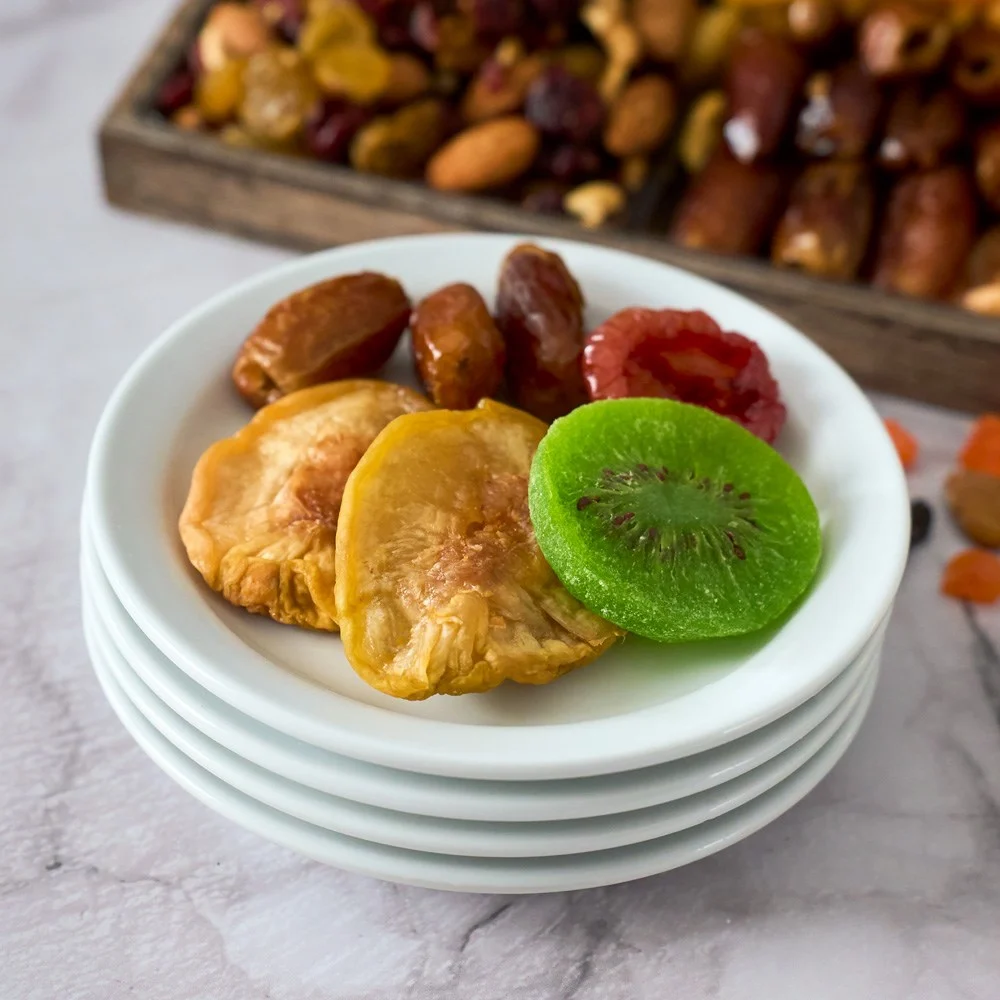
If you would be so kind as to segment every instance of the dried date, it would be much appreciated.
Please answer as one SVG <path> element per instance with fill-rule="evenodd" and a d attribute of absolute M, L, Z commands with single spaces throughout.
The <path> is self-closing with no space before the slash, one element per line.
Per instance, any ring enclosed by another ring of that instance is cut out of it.
<path fill-rule="evenodd" d="M 929 89 L 918 81 L 899 90 L 891 104 L 884 134 L 878 150 L 878 162 L 882 167 L 891 170 L 930 169 L 941 165 L 962 141 L 966 128 L 965 105 L 957 91 L 951 88 Z"/>
<path fill-rule="evenodd" d="M 272 307 L 243 344 L 237 356 L 231 376 L 240 394 L 257 408 L 292 392 L 318 383 L 367 374 L 380 368 L 393 352 L 410 318 L 410 303 L 400 283 L 377 273 L 364 272 L 326 280 L 290 295 Z"/>
<path fill-rule="evenodd" d="M 579 286 L 559 256 L 530 244 L 516 246 L 509 254 L 501 267 L 496 307 L 496 321 L 506 344 L 508 382 L 518 405 L 544 420 L 551 421 L 586 401 L 587 396 L 580 365 L 584 339 L 583 315 L 584 301 Z"/>
<path fill-rule="evenodd" d="M 431 398 L 437 405 L 450 409 L 467 409 L 495 393 L 503 381 L 505 354 L 504 342 L 482 298 L 474 288 L 466 284 L 453 284 L 438 290 L 420 302 L 413 314 L 411 323 L 413 348 L 416 367 L 421 380 Z"/>
<path fill-rule="evenodd" d="M 799 115 L 796 142 L 799 149 L 810 156 L 843 159 L 854 159 L 863 156 L 872 142 L 879 123 L 883 103 L 882 92 L 877 83 L 858 62 L 847 62 L 828 72 L 815 73 L 806 84 L 806 102 Z"/>

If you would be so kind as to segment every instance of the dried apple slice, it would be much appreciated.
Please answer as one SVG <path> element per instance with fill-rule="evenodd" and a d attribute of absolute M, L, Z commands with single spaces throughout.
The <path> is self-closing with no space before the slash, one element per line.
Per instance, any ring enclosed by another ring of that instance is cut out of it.
<path fill-rule="evenodd" d="M 234 604 L 282 622 L 331 631 L 338 629 L 334 589 L 336 528 L 345 484 L 351 471 L 381 430 L 396 417 L 432 407 L 422 395 L 403 387 L 370 380 L 344 380 L 301 390 L 259 410 L 246 426 L 237 433 L 212 445 L 198 461 L 178 527 L 190 561 L 210 586 Z"/>
<path fill-rule="evenodd" d="M 393 696 L 416 700 L 435 694 L 460 694 L 487 691 L 506 680 L 530 684 L 544 684 L 595 658 L 622 633 L 583 607 L 561 585 L 537 545 L 528 512 L 527 483 L 532 456 L 547 427 L 539 419 L 487 399 L 472 410 L 421 413 L 400 417 L 382 432 L 351 474 L 345 490 L 337 537 L 336 599 L 345 651 L 356 672 L 373 687 Z"/>

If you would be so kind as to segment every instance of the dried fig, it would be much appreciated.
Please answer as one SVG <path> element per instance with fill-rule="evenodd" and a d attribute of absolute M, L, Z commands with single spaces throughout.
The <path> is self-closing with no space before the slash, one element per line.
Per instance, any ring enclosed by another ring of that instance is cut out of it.
<path fill-rule="evenodd" d="M 752 163 L 770 156 L 776 152 L 797 109 L 807 68 L 802 56 L 791 43 L 755 30 L 743 33 L 731 57 L 726 89 L 730 116 L 724 126 L 724 136 L 733 155 L 742 163 Z"/>
<path fill-rule="evenodd" d="M 989 107 L 1000 107 L 1000 30 L 988 30 L 977 28 L 961 36 L 959 43 L 952 78 L 955 85 L 973 104 Z"/>
<path fill-rule="evenodd" d="M 976 149 L 976 162 L 975 169 L 977 186 L 982 197 L 993 209 L 1000 211 L 1000 120 L 982 129 L 977 138 Z"/>
<path fill-rule="evenodd" d="M 584 299 L 577 283 L 559 256 L 531 244 L 516 246 L 506 257 L 500 272 L 496 308 L 496 321 L 506 343 L 508 381 L 518 405 L 544 420 L 551 421 L 586 401 L 587 397 L 580 366 L 584 340 L 583 314 Z"/>
<path fill-rule="evenodd" d="M 676 119 L 677 101 L 674 85 L 665 77 L 657 74 L 649 74 L 632 80 L 621 93 L 609 113 L 603 136 L 604 148 L 613 155 L 621 158 L 651 152 L 664 142 Z"/>
<path fill-rule="evenodd" d="M 902 0 L 892 0 L 873 9 L 860 24 L 858 35 L 858 51 L 863 64 L 872 75 L 881 78 L 900 78 L 927 74 L 934 71 L 942 64 L 952 39 L 953 29 L 951 23 L 932 7 Z"/>
<path fill-rule="evenodd" d="M 779 266 L 798 268 L 809 273 L 840 279 L 849 279 L 857 273 L 866 250 L 872 226 L 874 203 L 873 187 L 866 167 L 862 163 L 833 161 L 808 166 L 793 187 L 788 205 L 773 238 L 772 261 Z"/>
<path fill-rule="evenodd" d="M 952 514 L 964 534 L 976 544 L 987 547 L 1000 547 L 1000 477 L 978 471 L 958 470 L 950 476 L 946 484 L 946 498 Z"/>
<path fill-rule="evenodd" d="M 874 285 L 893 291 L 924 298 L 945 298 L 953 292 L 961 277 L 963 267 L 974 240 L 976 220 L 975 198 L 971 181 L 963 169 L 953 166 L 904 177 L 891 190 L 878 248 L 873 278 Z"/>
<path fill-rule="evenodd" d="M 957 91 L 951 88 L 941 88 L 930 90 L 919 82 L 914 82 L 900 89 L 891 104 L 884 134 L 878 150 L 878 162 L 882 167 L 892 170 L 930 169 L 941 165 L 962 141 L 966 127 L 965 105 Z"/>
<path fill-rule="evenodd" d="M 733 158 L 724 147 L 720 147 L 702 172 L 690 182 L 681 199 L 670 230 L 670 237 L 683 246 L 730 254 L 755 254 L 769 235 L 776 217 L 782 206 L 783 178 L 779 170 L 771 166 L 742 164 Z"/>
<path fill-rule="evenodd" d="M 377 273 L 364 272 L 332 278 L 294 293 L 273 306 L 243 344 L 234 364 L 233 380 L 240 393 L 256 408 L 272 402 L 289 393 L 314 384 L 366 374 L 380 368 L 393 352 L 409 321 L 410 303 L 399 282 Z"/>
<path fill-rule="evenodd" d="M 881 89 L 859 62 L 843 63 L 829 72 L 815 73 L 806 83 L 806 103 L 799 115 L 796 140 L 799 149 L 811 156 L 853 160 L 863 156 L 871 143 L 879 123 L 883 101 Z"/>
<path fill-rule="evenodd" d="M 429 395 L 437 405 L 450 409 L 467 409 L 495 393 L 503 381 L 505 354 L 504 342 L 481 296 L 471 285 L 453 284 L 440 289 L 421 301 L 414 312 L 411 324 L 413 349 L 417 371 Z"/>
<path fill-rule="evenodd" d="M 508 116 L 484 122 L 470 127 L 453 138 L 436 153 L 427 166 L 426 177 L 430 186 L 438 190 L 451 191 L 478 191 L 503 186 L 518 178 L 528 170 L 538 151 L 540 140 L 538 132 L 530 123 L 517 116 Z"/>
<path fill-rule="evenodd" d="M 231 603 L 282 622 L 330 631 L 339 627 L 334 591 L 336 529 L 347 478 L 372 441 L 389 422 L 403 414 L 432 408 L 423 396 L 407 388 L 374 381 L 348 380 L 304 389 L 262 409 L 238 433 L 211 446 L 198 460 L 178 526 L 190 561 L 210 586 Z"/>

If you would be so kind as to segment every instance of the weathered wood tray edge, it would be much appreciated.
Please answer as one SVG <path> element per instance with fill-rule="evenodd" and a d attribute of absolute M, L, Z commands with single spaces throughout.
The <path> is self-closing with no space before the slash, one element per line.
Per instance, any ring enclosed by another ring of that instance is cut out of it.
<path fill-rule="evenodd" d="M 775 270 L 764 262 L 687 251 L 648 234 L 627 229 L 588 232 L 569 220 L 533 214 L 500 201 L 440 194 L 417 184 L 385 180 L 306 160 L 225 147 L 213 138 L 174 129 L 148 112 L 157 86 L 179 60 L 211 0 L 186 0 L 115 102 L 101 126 L 99 138 L 106 198 L 119 207 L 306 250 L 384 236 L 477 229 L 579 239 L 626 250 L 683 267 L 743 292 L 797 325 L 867 387 L 963 410 L 1000 409 L 1000 323 L 943 305 L 891 296 L 857 284 L 839 284 Z"/>

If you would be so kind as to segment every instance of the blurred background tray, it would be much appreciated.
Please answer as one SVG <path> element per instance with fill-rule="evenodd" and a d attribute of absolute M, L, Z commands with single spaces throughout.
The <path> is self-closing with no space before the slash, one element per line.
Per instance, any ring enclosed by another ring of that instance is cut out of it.
<path fill-rule="evenodd" d="M 188 50 L 213 0 L 184 0 L 102 122 L 99 139 L 106 195 L 111 203 L 127 209 L 305 250 L 393 235 L 462 230 L 501 230 L 580 239 L 620 248 L 677 265 L 741 291 L 799 326 L 866 386 L 962 410 L 1000 409 L 1000 322 L 944 305 L 890 295 L 856 283 L 838 283 L 774 269 L 765 261 L 687 251 L 657 236 L 657 212 L 670 169 L 654 170 L 651 181 L 633 199 L 623 225 L 609 230 L 586 230 L 570 219 L 532 213 L 494 198 L 441 194 L 417 183 L 391 180 L 311 160 L 225 146 L 212 136 L 178 130 L 153 111 L 156 91 Z"/>

